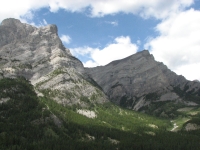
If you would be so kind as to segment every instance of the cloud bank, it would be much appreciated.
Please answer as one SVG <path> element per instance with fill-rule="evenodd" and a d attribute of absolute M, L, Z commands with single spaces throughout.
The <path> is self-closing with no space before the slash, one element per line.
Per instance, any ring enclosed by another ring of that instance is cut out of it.
<path fill-rule="evenodd" d="M 195 9 L 192 9 L 176 14 L 165 20 L 156 26 L 156 30 L 159 32 L 159 36 L 156 37 L 152 39 L 147 43 L 145 48 L 146 48 L 150 49 L 156 60 L 163 62 L 171 69 L 177 73 L 183 75 L 188 79 L 192 80 L 196 79 L 200 80 L 200 39 L 200 11 L 194 10 Z"/>
<path fill-rule="evenodd" d="M 86 54 L 90 58 L 88 61 L 84 62 L 83 63 L 85 67 L 92 67 L 101 65 L 105 65 L 111 62 L 111 61 L 124 58 L 136 53 L 138 49 L 137 45 L 131 42 L 131 41 L 130 37 L 126 36 L 127 37 L 122 36 L 115 38 L 116 39 L 112 43 L 101 49 L 97 48 L 85 47 L 74 48 L 70 49 L 73 55 L 77 56 L 81 55 L 85 56 Z"/>
<path fill-rule="evenodd" d="M 69 44 L 71 41 L 71 39 L 69 35 L 61 35 L 61 37 L 60 38 L 63 43 Z"/>
<path fill-rule="evenodd" d="M 120 13 L 118 12 L 137 14 L 145 18 L 154 17 L 159 19 L 161 18 L 165 18 L 172 14 L 184 9 L 192 4 L 193 0 L 156 0 L 133 0 L 135 1 L 125 0 L 122 1 L 118 0 L 111 0 L 107 1 L 103 0 L 51 0 L 19 0 L 15 1 L 11 0 L 1 1 L 0 10 L 0 21 L 4 20 L 3 19 L 12 17 L 20 19 L 30 19 L 34 17 L 34 11 L 46 7 L 52 12 L 57 12 L 60 8 L 72 12 L 83 12 L 88 11 L 90 16 L 95 17 L 101 17 L 106 15 L 115 14 Z"/>

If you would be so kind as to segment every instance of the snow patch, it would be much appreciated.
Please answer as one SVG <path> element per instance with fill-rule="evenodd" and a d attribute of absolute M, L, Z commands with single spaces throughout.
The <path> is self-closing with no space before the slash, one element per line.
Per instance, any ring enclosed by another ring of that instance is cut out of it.
<path fill-rule="evenodd" d="M 10 100 L 9 96 L 8 98 L 1 98 L 0 100 L 0 104 L 7 102 L 9 100 Z"/>
<path fill-rule="evenodd" d="M 85 136 L 86 136 L 88 140 L 93 141 L 95 140 L 95 137 L 88 134 L 85 134 Z"/>
<path fill-rule="evenodd" d="M 176 131 L 176 130 L 178 127 L 176 123 L 173 124 L 174 127 L 170 130 L 172 131 Z"/>
<path fill-rule="evenodd" d="M 153 124 L 149 124 L 148 126 L 153 128 L 157 128 L 159 127 Z"/>
<path fill-rule="evenodd" d="M 153 133 L 155 132 L 149 131 L 144 132 L 149 135 L 155 136 L 157 134 Z"/>
<path fill-rule="evenodd" d="M 86 110 L 78 109 L 77 112 L 78 113 L 85 116 L 89 118 L 96 118 L 97 116 L 95 112 L 94 111 Z"/>
<path fill-rule="evenodd" d="M 121 142 L 115 139 L 111 139 L 113 138 L 108 137 L 108 139 L 112 144 L 116 144 L 115 145 L 120 143 Z"/>

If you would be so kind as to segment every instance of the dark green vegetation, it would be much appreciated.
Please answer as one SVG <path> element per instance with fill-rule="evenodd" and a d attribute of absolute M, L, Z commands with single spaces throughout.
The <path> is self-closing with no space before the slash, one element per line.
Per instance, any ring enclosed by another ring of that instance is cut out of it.
<path fill-rule="evenodd" d="M 161 119 L 121 108 L 111 103 L 107 103 L 103 105 L 96 105 L 89 109 L 96 113 L 97 117 L 92 119 L 76 113 L 76 106 L 72 107 L 65 107 L 52 100 L 47 95 L 43 97 L 37 97 L 33 87 L 28 81 L 23 78 L 18 78 L 16 79 L 4 79 L 0 80 L 0 149 L 5 150 L 20 150 L 24 149 L 31 150 L 45 150 L 82 149 L 97 149 L 104 150 L 120 149 L 129 150 L 127 149 L 148 150 L 181 150 L 186 149 L 191 150 L 197 150 L 200 146 L 200 130 L 190 131 L 185 131 L 184 128 L 188 122 L 200 125 L 200 112 L 199 108 L 186 108 L 178 110 L 179 117 L 172 121 L 177 123 L 181 129 L 176 133 L 169 131 L 173 128 L 173 124 L 168 120 Z M 87 97 L 82 97 L 82 101 L 88 101 Z"/>

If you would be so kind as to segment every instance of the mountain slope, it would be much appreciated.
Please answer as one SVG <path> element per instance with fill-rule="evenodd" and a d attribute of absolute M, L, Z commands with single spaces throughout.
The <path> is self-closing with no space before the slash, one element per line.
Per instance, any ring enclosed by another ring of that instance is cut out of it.
<path fill-rule="evenodd" d="M 78 105 L 82 107 L 90 107 L 91 103 L 93 104 L 98 103 L 104 103 L 107 99 L 103 92 L 99 88 L 95 82 L 90 78 L 86 74 L 82 64 L 79 60 L 71 55 L 69 50 L 64 47 L 60 39 L 57 34 L 57 27 L 54 25 L 49 25 L 45 27 L 37 28 L 27 24 L 22 23 L 18 20 L 10 18 L 3 21 L 0 26 L 0 78 L 5 77 L 14 78 L 18 76 L 23 76 L 33 84 L 38 94 L 42 95 L 42 93 L 50 96 L 59 103 L 66 105 Z M 87 99 L 84 101 L 82 100 Z"/>
<path fill-rule="evenodd" d="M 195 81 L 187 81 L 183 76 L 179 76 L 170 70 L 162 63 L 156 62 L 151 54 L 146 50 L 144 50 L 126 58 L 121 60 L 114 61 L 105 66 L 101 66 L 93 68 L 86 68 L 86 70 L 90 76 L 92 78 L 99 84 L 110 99 L 115 103 L 119 105 L 130 109 L 142 111 L 159 114 L 159 115 L 163 113 L 163 117 L 166 112 L 163 110 L 166 108 L 158 109 L 162 106 L 166 106 L 166 103 L 172 105 L 172 107 L 180 107 L 180 105 L 191 106 L 197 106 L 200 102 L 200 83 Z"/>
<path fill-rule="evenodd" d="M 49 140 L 55 140 L 56 134 L 56 124 L 54 123 L 55 117 L 51 114 L 49 110 L 46 109 L 44 104 L 40 103 L 32 85 L 28 81 L 23 78 L 19 78 L 13 79 L 5 78 L 0 80 L 0 126 L 1 126 L 0 131 L 0 149 L 31 149 L 35 147 L 35 149 L 40 146 L 42 146 L 49 141 L 45 139 L 49 138 Z"/>
<path fill-rule="evenodd" d="M 105 103 L 100 105 L 96 105 L 94 109 L 97 114 L 96 118 L 89 118 L 79 114 L 74 110 L 59 104 L 53 100 L 43 97 L 37 97 L 33 87 L 28 81 L 23 78 L 17 78 L 13 79 L 5 78 L 0 80 L 0 91 L 1 89 L 0 98 L 0 149 L 8 150 L 11 149 L 31 149 L 35 150 L 64 149 L 111 149 L 120 149 L 124 150 L 131 149 L 160 149 L 167 150 L 176 149 L 176 150 L 189 149 L 198 150 L 200 145 L 199 141 L 200 139 L 198 135 L 199 130 L 195 130 L 196 135 L 191 132 L 183 132 L 183 131 L 175 133 L 167 131 L 167 127 L 171 127 L 170 121 L 160 119 L 129 110 L 124 109 L 110 103 Z M 195 122 L 191 120 L 190 124 Z"/>

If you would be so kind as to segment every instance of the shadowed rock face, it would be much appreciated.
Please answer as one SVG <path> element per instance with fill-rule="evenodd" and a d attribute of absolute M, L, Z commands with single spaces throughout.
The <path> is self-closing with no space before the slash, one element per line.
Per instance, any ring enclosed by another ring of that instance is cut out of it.
<path fill-rule="evenodd" d="M 82 63 L 76 58 L 72 56 L 69 50 L 64 47 L 57 33 L 57 27 L 54 25 L 49 25 L 45 27 L 36 28 L 36 27 L 26 24 L 20 22 L 19 20 L 10 18 L 3 21 L 0 26 L 0 78 L 5 77 L 9 77 L 13 78 L 17 76 L 23 76 L 30 81 L 34 85 L 36 90 L 44 93 L 45 92 L 59 103 L 66 105 L 80 104 L 81 106 L 86 107 L 89 105 L 85 102 L 80 101 L 81 97 L 88 97 L 89 101 L 93 96 L 93 101 L 101 103 L 107 100 L 103 92 L 93 85 L 93 80 L 88 77 L 85 73 Z"/>
<path fill-rule="evenodd" d="M 186 86 L 188 87 L 187 92 L 191 91 L 197 95 L 200 94 L 199 90 L 200 88 L 200 83 L 196 82 L 187 81 L 183 76 L 179 76 L 170 70 L 162 63 L 155 61 L 153 56 L 146 50 L 144 50 L 126 58 L 121 60 L 114 61 L 105 66 L 100 66 L 93 68 L 86 68 L 86 70 L 91 77 L 99 84 L 110 99 L 115 103 L 119 105 L 124 106 L 131 109 L 138 110 L 145 106 L 149 105 L 153 102 L 162 102 L 167 101 L 182 102 L 186 99 L 182 96 L 177 91 L 178 89 L 183 92 L 184 92 Z"/>

